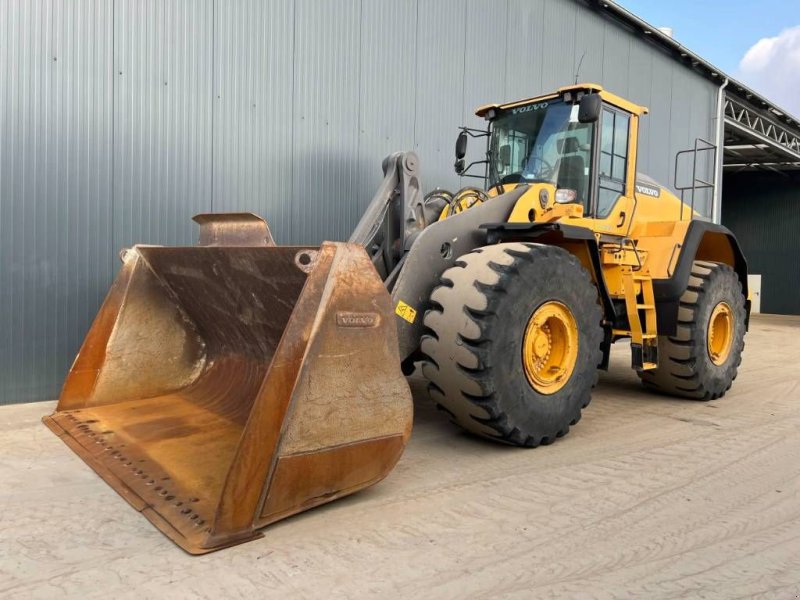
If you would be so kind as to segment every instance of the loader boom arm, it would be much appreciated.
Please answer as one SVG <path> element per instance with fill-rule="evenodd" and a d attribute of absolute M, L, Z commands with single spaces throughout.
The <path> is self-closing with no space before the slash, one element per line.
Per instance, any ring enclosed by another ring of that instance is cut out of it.
<path fill-rule="evenodd" d="M 382 164 L 384 177 L 371 201 L 350 237 L 349 242 L 363 245 L 384 282 L 390 290 L 397 276 L 404 254 L 410 247 L 418 233 L 439 215 L 425 215 L 418 170 L 418 158 L 414 152 L 397 152 L 386 157 Z"/>

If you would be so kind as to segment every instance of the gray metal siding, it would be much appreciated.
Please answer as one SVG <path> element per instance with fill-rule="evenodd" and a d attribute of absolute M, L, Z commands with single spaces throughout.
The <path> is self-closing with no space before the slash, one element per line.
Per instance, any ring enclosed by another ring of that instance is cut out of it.
<path fill-rule="evenodd" d="M 630 89 L 638 87 L 629 77 L 629 71 L 631 36 L 613 23 L 607 21 L 604 28 L 603 65 L 603 85 L 621 96 L 630 97 Z"/>
<path fill-rule="evenodd" d="M 415 140 L 414 148 L 420 155 L 423 180 L 431 188 L 437 186 L 451 188 L 458 186 L 458 178 L 453 171 L 453 144 L 457 126 L 464 124 L 464 95 L 465 47 L 470 42 L 464 36 L 452 35 L 453 32 L 464 31 L 466 23 L 466 4 L 464 0 L 446 0 L 427 2 L 420 0 L 418 5 L 415 112 L 414 131 Z"/>
<path fill-rule="evenodd" d="M 721 208 L 722 224 L 728 227 L 737 237 L 748 263 L 748 272 L 762 275 L 761 313 L 800 315 L 800 232 L 800 176 L 752 172 L 725 175 Z"/>
<path fill-rule="evenodd" d="M 425 187 L 456 188 L 463 184 L 453 172 L 453 145 L 458 125 L 483 126 L 471 112 L 480 104 L 528 97 L 571 82 L 582 56 L 579 80 L 597 82 L 653 109 L 641 128 L 640 166 L 661 182 L 672 184 L 672 157 L 696 136 L 712 137 L 716 88 L 660 50 L 574 0 L 286 0 L 223 2 L 212 0 L 3 0 L 0 11 L 0 246 L 0 403 L 53 398 L 118 266 L 117 250 L 133 243 L 190 244 L 196 233 L 189 218 L 196 212 L 249 210 L 266 216 L 279 243 L 307 243 L 346 238 L 381 178 L 380 161 L 390 151 L 413 148 L 419 153 Z M 480 159 L 481 142 L 473 142 L 470 157 Z"/>
<path fill-rule="evenodd" d="M 505 69 L 497 63 L 497 56 L 492 52 L 487 52 L 486 45 L 469 42 L 490 34 L 503 44 L 507 37 L 507 0 L 468 0 L 465 17 L 466 21 L 464 52 L 464 65 L 469 65 L 464 70 L 462 105 L 462 125 L 477 128 L 485 128 L 485 121 L 473 113 L 478 106 L 496 101 L 498 92 L 505 89 L 507 74 Z M 445 136 L 445 154 L 451 164 L 453 161 L 453 145 L 454 137 L 452 133 Z"/>
<path fill-rule="evenodd" d="M 635 101 L 650 108 L 652 114 L 640 120 L 640 139 L 642 143 L 638 156 L 637 169 L 654 177 L 658 176 L 655 171 L 663 174 L 663 170 L 659 170 L 660 161 L 651 161 L 650 152 L 652 144 L 648 143 L 652 136 L 651 129 L 654 115 L 657 121 L 661 112 L 660 107 L 653 105 L 653 50 L 649 47 L 647 51 L 634 51 L 630 53 L 627 74 L 628 80 L 634 93 L 628 92 L 629 97 L 635 96 Z M 637 44 L 632 44 L 632 48 L 637 48 Z M 659 178 L 666 182 L 666 178 Z"/>
<path fill-rule="evenodd" d="M 165 2 L 161 0 L 117 0 L 114 4 L 114 63 L 113 238 L 115 248 L 139 243 L 191 245 L 194 236 L 190 217 L 199 212 L 207 212 L 211 209 L 212 0 L 195 0 L 180 2 Z"/>
<path fill-rule="evenodd" d="M 290 228 L 292 187 L 292 160 L 294 48 L 295 9 L 293 0 L 245 0 L 236 2 L 219 2 L 214 5 L 213 90 L 213 140 L 211 168 L 213 210 L 219 212 L 249 210 L 268 218 L 277 240 L 283 242 Z"/>
<path fill-rule="evenodd" d="M 418 58 L 417 29 L 417 7 L 415 2 L 398 2 L 394 0 L 373 0 L 362 4 L 361 26 L 358 122 L 359 144 L 358 142 L 356 193 L 357 200 L 356 210 L 357 216 L 367 206 L 382 177 L 380 159 L 397 150 L 413 148 L 415 139 L 416 97 L 416 66 Z M 346 239 L 350 231 L 344 231 L 341 239 Z"/>
<path fill-rule="evenodd" d="M 576 64 L 575 59 L 576 40 L 575 35 L 575 20 L 579 7 L 574 2 L 555 2 L 547 0 L 544 5 L 542 28 L 542 49 L 539 59 L 541 63 L 541 91 L 549 91 L 572 82 Z M 525 95 L 531 95 L 530 91 Z"/>
<path fill-rule="evenodd" d="M 352 198 L 357 171 L 358 142 L 360 25 L 360 3 L 356 0 L 338 0 L 334 3 L 320 3 L 313 0 L 297 0 L 295 21 L 294 126 L 292 181 L 294 189 L 290 227 L 296 237 L 305 241 L 317 241 L 329 236 L 339 240 L 348 234 L 349 224 L 355 221 L 357 210 Z"/>
<path fill-rule="evenodd" d="M 542 67 L 544 48 L 544 38 L 542 34 L 544 30 L 544 14 L 545 0 L 508 0 L 507 37 L 505 41 L 505 59 L 503 63 L 505 74 L 505 94 L 492 102 L 496 102 L 506 99 L 525 98 L 542 91 Z"/>
<path fill-rule="evenodd" d="M 0 3 L 0 218 L 0 403 L 53 397 L 73 356 L 82 333 L 88 328 L 109 284 L 112 261 L 111 214 L 112 166 L 112 15 L 111 6 L 102 0 L 94 2 L 32 2 L 28 0 L 6 0 Z"/>
<path fill-rule="evenodd" d="M 605 43 L 607 21 L 596 13 L 586 10 L 581 10 L 577 10 L 575 26 L 576 30 L 576 42 L 574 50 L 574 62 L 573 73 L 568 82 L 574 82 L 576 74 L 578 80 L 599 83 L 604 82 L 604 72 L 606 60 Z M 613 89 L 610 85 L 608 89 Z"/>

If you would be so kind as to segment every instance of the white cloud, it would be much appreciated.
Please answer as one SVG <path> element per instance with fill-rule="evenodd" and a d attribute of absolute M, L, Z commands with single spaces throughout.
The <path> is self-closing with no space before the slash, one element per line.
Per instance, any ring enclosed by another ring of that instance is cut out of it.
<path fill-rule="evenodd" d="M 795 116 L 800 116 L 800 25 L 782 31 L 778 36 L 761 39 L 749 49 L 740 62 L 738 77 L 745 83 Z"/>

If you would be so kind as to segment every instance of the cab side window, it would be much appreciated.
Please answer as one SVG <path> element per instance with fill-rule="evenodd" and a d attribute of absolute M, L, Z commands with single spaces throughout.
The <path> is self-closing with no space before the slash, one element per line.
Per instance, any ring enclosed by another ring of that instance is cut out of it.
<path fill-rule="evenodd" d="M 601 136 L 598 179 L 599 177 L 597 212 L 597 217 L 603 218 L 609 215 L 618 198 L 624 193 L 628 159 L 628 136 L 630 115 L 605 108 L 602 117 Z"/>

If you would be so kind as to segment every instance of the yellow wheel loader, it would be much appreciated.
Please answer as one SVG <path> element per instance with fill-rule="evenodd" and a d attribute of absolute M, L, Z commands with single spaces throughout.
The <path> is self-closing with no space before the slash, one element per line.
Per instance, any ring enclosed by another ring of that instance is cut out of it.
<path fill-rule="evenodd" d="M 264 525 L 377 483 L 396 465 L 410 435 L 413 403 L 405 377 L 420 365 L 432 398 L 461 428 L 506 444 L 532 447 L 553 442 L 578 421 L 615 340 L 629 339 L 633 366 L 648 389 L 698 400 L 718 398 L 730 388 L 740 362 L 749 313 L 746 262 L 733 235 L 723 227 L 698 219 L 694 208 L 636 170 L 639 119 L 647 110 L 588 83 L 513 103 L 484 106 L 476 113 L 489 121 L 486 131 L 463 129 L 456 144 L 456 171 L 467 175 L 464 160 L 468 136 L 486 139 L 485 190 L 468 188 L 454 195 L 441 189 L 422 197 L 415 154 L 398 152 L 383 161 L 384 180 L 348 243 L 325 242 L 320 246 L 276 247 L 265 221 L 249 214 L 199 215 L 200 245 L 188 249 L 139 245 L 122 252 L 123 265 L 69 373 L 56 410 L 44 422 L 135 508 L 187 552 L 203 553 L 258 537 Z M 704 185 L 694 174 L 690 192 Z"/>

